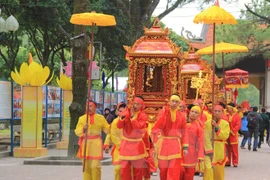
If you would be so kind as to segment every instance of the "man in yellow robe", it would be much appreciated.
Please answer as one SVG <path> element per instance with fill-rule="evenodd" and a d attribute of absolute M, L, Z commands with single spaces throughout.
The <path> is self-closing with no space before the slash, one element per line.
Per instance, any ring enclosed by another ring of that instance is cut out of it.
<path fill-rule="evenodd" d="M 223 113 L 223 107 L 219 105 L 216 105 L 213 112 L 213 120 L 207 120 L 205 124 L 204 135 L 204 143 L 206 156 L 205 157 L 205 163 L 204 180 L 224 180 L 224 168 L 227 158 L 226 156 L 225 145 L 230 133 L 230 128 L 229 123 L 225 120 L 221 118 Z M 212 172 L 212 166 L 214 167 Z"/>
<path fill-rule="evenodd" d="M 111 153 L 112 159 L 112 163 L 114 166 L 114 179 L 117 180 L 121 180 L 120 169 L 121 171 L 121 164 L 119 152 L 120 145 L 122 137 L 122 129 L 119 129 L 117 126 L 118 120 L 119 122 L 119 117 L 116 117 L 111 124 L 111 126 L 110 133 L 107 134 L 104 145 L 105 152 L 108 153 L 110 144 L 112 143 L 113 145 Z M 116 114 L 117 116 L 125 110 L 126 104 L 124 103 L 120 103 L 117 105 Z"/>
<path fill-rule="evenodd" d="M 87 119 L 87 114 L 84 115 L 79 118 L 75 131 L 75 134 L 79 137 L 79 141 L 78 143 L 80 146 L 77 156 L 78 158 L 85 159 L 85 168 L 83 174 L 84 180 L 100 180 L 101 178 L 101 169 L 100 160 L 103 159 L 102 143 L 101 134 L 102 130 L 106 133 L 108 133 L 110 127 L 106 120 L 105 120 L 104 116 L 97 114 L 95 114 L 97 105 L 94 101 L 91 101 L 87 103 L 89 109 L 88 112 L 88 117 Z M 84 157 L 84 152 L 85 146 L 86 148 L 86 153 Z M 85 145 L 85 140 L 86 141 L 86 147 Z"/>

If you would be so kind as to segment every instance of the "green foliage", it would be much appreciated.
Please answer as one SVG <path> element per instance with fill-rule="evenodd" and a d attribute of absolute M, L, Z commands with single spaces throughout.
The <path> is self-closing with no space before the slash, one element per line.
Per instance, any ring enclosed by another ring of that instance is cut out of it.
<path fill-rule="evenodd" d="M 255 106 L 259 107 L 259 99 L 260 93 L 258 89 L 253 85 L 249 83 L 249 87 L 247 88 L 239 88 L 238 91 L 237 104 L 241 104 L 241 102 L 245 101 L 243 100 L 247 100 L 249 101 L 251 106 Z"/>
<path fill-rule="evenodd" d="M 189 46 L 188 43 L 184 38 L 173 31 L 171 31 L 170 35 L 169 33 L 169 37 L 173 42 L 173 44 L 174 42 L 177 46 L 182 48 L 181 51 L 184 52 L 182 51 L 187 51 Z"/>
<path fill-rule="evenodd" d="M 94 90 L 99 90 L 97 91 L 102 90 L 102 81 L 100 80 L 94 80 L 92 81 L 92 85 L 91 89 Z M 112 89 L 110 84 L 108 84 L 105 88 L 104 90 L 108 92 L 111 92 Z"/>
<path fill-rule="evenodd" d="M 133 29 L 133 25 L 129 22 L 127 17 L 122 13 L 124 12 L 120 10 L 122 9 L 114 8 L 110 8 L 115 6 L 113 4 L 111 1 L 107 1 L 105 0 L 103 4 L 102 5 L 102 11 L 106 14 L 112 14 L 116 17 L 117 25 L 114 27 L 103 27 L 99 28 L 96 37 L 97 40 L 101 41 L 103 46 L 105 50 L 103 55 L 105 62 L 103 65 L 102 69 L 105 69 L 107 73 L 106 72 L 107 76 L 108 79 L 111 75 L 111 74 L 122 70 L 126 68 L 127 68 L 127 62 L 125 59 L 125 55 L 126 53 L 123 47 L 123 45 L 131 45 L 133 40 L 132 35 Z"/>
<path fill-rule="evenodd" d="M 252 13 L 248 10 L 243 10 L 241 11 L 242 13 L 241 17 L 248 20 L 262 24 L 264 24 L 269 25 L 270 21 L 269 17 L 270 11 L 270 1 L 268 0 L 252 0 L 251 3 L 248 4 L 248 8 L 255 13 Z"/>

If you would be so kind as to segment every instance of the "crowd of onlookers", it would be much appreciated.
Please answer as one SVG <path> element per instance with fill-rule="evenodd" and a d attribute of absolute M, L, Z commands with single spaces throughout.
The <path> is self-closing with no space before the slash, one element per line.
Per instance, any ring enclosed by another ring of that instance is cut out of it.
<path fill-rule="evenodd" d="M 254 149 L 252 150 L 257 152 L 257 148 L 261 148 L 261 144 L 265 142 L 270 146 L 269 138 L 270 112 L 266 112 L 266 108 L 261 108 L 260 112 L 258 112 L 258 107 L 254 106 L 256 107 L 251 107 L 250 111 L 247 111 L 243 113 L 241 128 L 239 132 L 243 137 L 240 147 L 242 148 L 240 149 L 246 149 L 245 146 L 246 142 L 248 142 L 248 150 Z M 266 137 L 266 139 L 263 138 Z M 253 143 L 252 141 L 253 138 Z"/>

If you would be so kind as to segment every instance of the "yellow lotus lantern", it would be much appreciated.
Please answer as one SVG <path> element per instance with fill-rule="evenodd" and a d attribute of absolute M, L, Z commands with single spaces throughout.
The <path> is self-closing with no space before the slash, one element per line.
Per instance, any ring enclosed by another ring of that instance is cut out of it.
<path fill-rule="evenodd" d="M 72 79 L 69 77 L 65 75 L 61 74 L 60 76 L 60 80 L 59 78 L 56 79 L 58 86 L 64 90 L 72 90 Z"/>
<path fill-rule="evenodd" d="M 60 142 L 57 142 L 56 147 L 58 149 L 68 149 L 69 134 L 70 124 L 70 116 L 69 107 L 72 102 L 73 97 L 72 90 L 72 79 L 69 77 L 61 73 L 60 76 L 60 78 L 57 78 L 56 81 L 58 85 L 63 91 L 63 103 L 62 101 L 63 107 L 61 108 L 63 108 L 62 129 L 62 138 Z"/>
<path fill-rule="evenodd" d="M 49 68 L 46 66 L 43 68 L 41 64 L 34 62 L 30 52 L 28 63 L 23 62 L 20 68 L 20 72 L 19 73 L 15 67 L 15 72 L 11 72 L 11 76 L 14 81 L 22 86 L 22 112 L 21 125 L 22 123 L 21 132 L 20 147 L 14 148 L 14 157 L 32 157 L 47 156 L 47 148 L 42 146 L 42 132 L 43 134 L 42 125 L 43 121 L 42 119 L 43 95 L 42 86 L 47 84 L 53 79 L 53 73 L 49 80 L 50 72 Z"/>
<path fill-rule="evenodd" d="M 47 80 L 50 74 L 50 70 L 46 65 L 43 69 L 42 65 L 34 61 L 33 60 L 31 53 L 29 55 L 29 66 L 27 63 L 23 62 L 20 68 L 20 72 L 17 71 L 16 66 L 14 72 L 12 70 L 11 75 L 12 79 L 18 84 L 22 85 L 23 86 L 42 86 L 47 84 L 52 80 L 54 73 L 52 73 L 51 79 Z"/>

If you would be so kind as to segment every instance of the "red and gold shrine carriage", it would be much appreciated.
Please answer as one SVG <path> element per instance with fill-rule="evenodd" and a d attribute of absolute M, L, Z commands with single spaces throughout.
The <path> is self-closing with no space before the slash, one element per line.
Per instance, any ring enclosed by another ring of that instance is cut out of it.
<path fill-rule="evenodd" d="M 169 32 L 168 28 L 162 29 L 158 20 L 156 20 L 150 29 L 146 28 L 144 30 L 145 36 L 143 36 L 136 41 L 132 47 L 124 46 L 125 50 L 127 51 L 126 58 L 129 62 L 129 73 L 127 97 L 128 105 L 135 96 L 141 96 L 144 98 L 146 107 L 145 111 L 148 115 L 150 122 L 155 121 L 158 110 L 164 106 L 172 94 L 179 94 L 182 98 L 190 103 L 195 99 L 194 96 L 186 97 L 193 91 L 189 86 L 189 81 L 194 76 L 198 75 L 199 70 L 203 70 L 204 75 L 211 72 L 209 66 L 203 61 L 198 58 L 190 59 L 189 55 L 184 61 L 184 54 L 180 52 L 181 48 L 176 45 L 168 38 Z M 198 69 L 190 71 L 189 67 L 193 68 L 195 66 L 201 67 Z M 181 74 L 181 70 L 183 70 L 183 74 Z"/>
<path fill-rule="evenodd" d="M 179 65 L 180 79 L 179 84 L 180 82 L 180 95 L 183 100 L 188 104 L 192 104 L 194 100 L 195 99 L 200 98 L 207 102 L 207 101 L 211 101 L 212 87 L 212 75 L 213 71 L 211 69 L 211 65 L 209 64 L 204 60 L 200 59 L 200 56 L 195 53 L 193 48 L 190 47 L 188 52 L 184 52 L 183 59 Z M 222 79 L 223 78 L 218 78 L 215 74 L 215 94 L 217 95 L 219 94 L 220 86 Z M 197 90 L 198 91 L 198 95 L 196 97 L 196 95 Z M 201 81 L 202 83 L 199 82 Z"/>

